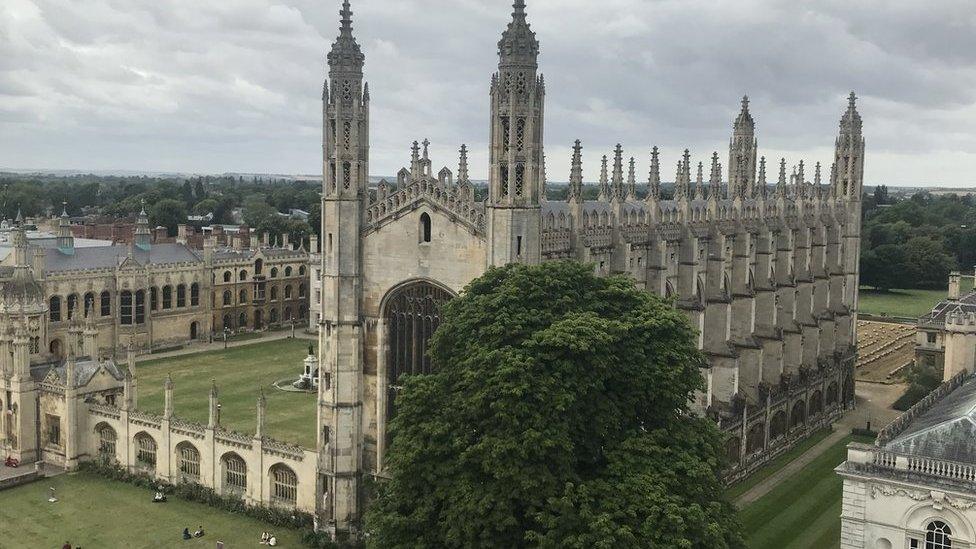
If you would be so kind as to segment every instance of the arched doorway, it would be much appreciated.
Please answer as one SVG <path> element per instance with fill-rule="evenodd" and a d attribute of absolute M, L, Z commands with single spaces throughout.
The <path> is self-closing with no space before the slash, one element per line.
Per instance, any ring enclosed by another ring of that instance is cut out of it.
<path fill-rule="evenodd" d="M 198 337 L 198 322 L 195 321 L 190 323 L 190 339 L 195 341 Z"/>
<path fill-rule="evenodd" d="M 392 291 L 387 297 L 384 308 L 384 316 L 388 325 L 387 377 L 388 388 L 387 403 L 387 419 L 391 418 L 395 412 L 394 403 L 397 391 L 401 388 L 400 379 L 402 375 L 423 374 L 430 373 L 431 365 L 427 350 L 428 340 L 440 324 L 440 307 L 455 296 L 445 289 L 425 281 L 417 281 L 402 286 Z"/>

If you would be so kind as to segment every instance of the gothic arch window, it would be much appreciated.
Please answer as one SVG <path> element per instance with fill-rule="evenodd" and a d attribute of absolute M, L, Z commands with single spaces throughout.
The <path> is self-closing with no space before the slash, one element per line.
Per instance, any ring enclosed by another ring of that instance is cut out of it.
<path fill-rule="evenodd" d="M 288 300 L 292 298 L 292 286 L 290 285 L 286 285 L 284 289 L 284 299 Z"/>
<path fill-rule="evenodd" d="M 279 317 L 278 310 L 273 308 L 270 310 L 269 317 L 269 322 L 273 324 L 277 324 L 279 321 Z"/>
<path fill-rule="evenodd" d="M 177 304 L 176 304 L 178 308 L 182 308 L 186 307 L 186 284 L 179 284 L 177 287 Z"/>
<path fill-rule="evenodd" d="M 157 446 L 155 440 L 145 432 L 141 432 L 135 436 L 136 456 L 136 462 L 140 467 L 151 470 L 154 470 L 156 466 L 156 456 Z"/>
<path fill-rule="evenodd" d="M 239 280 L 241 281 L 245 281 L 247 277 L 247 271 L 245 270 L 241 270 L 239 274 Z"/>
<path fill-rule="evenodd" d="M 150 310 L 154 311 L 158 310 L 159 306 L 159 291 L 157 287 L 150 287 Z"/>
<path fill-rule="evenodd" d="M 241 329 L 245 329 L 247 325 L 247 314 L 243 312 L 239 314 L 238 323 L 238 327 Z"/>
<path fill-rule="evenodd" d="M 145 291 L 141 289 L 135 292 L 135 324 L 145 324 Z"/>
<path fill-rule="evenodd" d="M 108 425 L 104 423 L 95 428 L 98 435 L 98 443 L 97 456 L 104 462 L 111 462 L 116 460 L 116 453 L 117 435 L 114 429 Z"/>
<path fill-rule="evenodd" d="M 127 290 L 120 293 L 120 323 L 123 325 L 131 325 L 133 322 L 133 311 L 132 307 L 133 303 L 133 296 L 131 291 Z"/>
<path fill-rule="evenodd" d="M 278 298 L 278 288 L 277 286 L 273 286 L 270 291 L 270 300 L 275 302 Z"/>
<path fill-rule="evenodd" d="M 292 275 L 292 270 L 293 270 L 291 266 L 286 266 L 285 269 L 284 276 L 287 277 L 291 277 Z"/>
<path fill-rule="evenodd" d="M 948 525 L 941 521 L 932 521 L 926 526 L 925 549 L 952 549 L 952 543 L 951 536 L 952 534 L 951 529 Z"/>
<path fill-rule="evenodd" d="M 350 162 L 343 162 L 342 166 L 343 174 L 343 186 L 345 189 L 349 189 L 351 185 L 351 171 L 352 171 Z"/>
<path fill-rule="evenodd" d="M 246 489 L 247 481 L 247 466 L 243 459 L 235 453 L 231 452 L 223 456 L 221 460 L 223 468 L 223 486 L 225 492 L 241 492 Z"/>
<path fill-rule="evenodd" d="M 226 284 L 227 283 L 231 282 L 232 278 L 232 273 L 229 271 L 225 271 L 223 275 L 223 280 Z"/>
<path fill-rule="evenodd" d="M 419 236 L 419 243 L 430 243 L 432 239 L 432 222 L 429 214 L 425 212 L 420 215 Z"/>
<path fill-rule="evenodd" d="M 100 297 L 100 313 L 103 317 L 111 315 L 111 294 L 107 291 L 102 291 Z"/>
<path fill-rule="evenodd" d="M 200 298 L 200 288 L 198 283 L 193 283 L 190 288 L 190 305 L 194 307 L 199 306 Z"/>
<path fill-rule="evenodd" d="M 242 289 L 239 293 L 239 303 L 242 304 L 246 304 L 248 300 L 248 294 L 246 289 Z"/>
<path fill-rule="evenodd" d="M 305 266 L 300 266 L 299 269 L 299 275 L 301 276 L 305 276 L 307 271 Z"/>
<path fill-rule="evenodd" d="M 298 297 L 300 298 L 304 298 L 306 294 L 306 288 L 304 283 L 300 283 L 298 286 Z"/>
<path fill-rule="evenodd" d="M 222 296 L 222 300 L 223 306 L 228 306 L 232 305 L 232 294 L 229 290 L 225 290 Z"/>
<path fill-rule="evenodd" d="M 272 501 L 292 505 L 296 504 L 297 498 L 297 476 L 292 469 L 283 464 L 277 464 L 271 467 L 271 482 L 272 480 L 271 493 Z"/>
<path fill-rule="evenodd" d="M 195 481 L 200 479 L 200 453 L 193 445 L 188 442 L 182 442 L 177 445 L 176 451 L 178 458 L 178 468 L 182 478 Z"/>
<path fill-rule="evenodd" d="M 62 320 L 62 316 L 61 297 L 56 295 L 51 297 L 49 301 L 49 318 L 51 322 L 59 322 Z"/>
<path fill-rule="evenodd" d="M 233 328 L 232 324 L 231 315 L 224 315 L 222 318 L 222 326 L 224 330 L 229 330 Z"/>
<path fill-rule="evenodd" d="M 260 275 L 262 274 L 263 266 L 263 259 L 260 259 L 260 258 L 255 261 L 254 270 L 255 275 Z"/>
<path fill-rule="evenodd" d="M 389 331 L 388 337 L 387 374 L 388 389 L 387 408 L 387 416 L 391 418 L 395 411 L 394 407 L 395 397 L 401 386 L 401 376 L 431 373 L 432 366 L 427 351 L 429 339 L 439 325 L 441 307 L 454 296 L 444 289 L 424 281 L 417 281 L 393 290 L 386 300 L 384 307 L 384 313 Z"/>
<path fill-rule="evenodd" d="M 270 278 L 277 278 L 278 276 L 278 269 L 277 267 L 273 267 L 271 270 Z"/>
<path fill-rule="evenodd" d="M 173 304 L 173 289 L 171 285 L 163 286 L 162 293 L 162 309 L 166 310 L 172 308 Z"/>

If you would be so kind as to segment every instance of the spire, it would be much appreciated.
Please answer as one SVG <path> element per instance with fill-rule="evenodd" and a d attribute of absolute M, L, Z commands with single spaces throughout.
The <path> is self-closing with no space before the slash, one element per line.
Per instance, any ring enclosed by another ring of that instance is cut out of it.
<path fill-rule="evenodd" d="M 420 147 L 418 141 L 414 140 L 411 147 L 411 177 L 414 181 L 419 180 L 422 174 L 422 167 L 420 155 Z"/>
<path fill-rule="evenodd" d="M 616 146 L 614 153 L 614 162 L 612 180 L 612 197 L 615 199 L 623 199 L 624 195 L 623 184 L 624 184 L 623 175 L 623 153 L 622 146 L 618 143 Z"/>
<path fill-rule="evenodd" d="M 767 186 L 766 165 L 766 161 L 764 156 L 760 158 L 759 166 L 759 170 L 757 190 L 758 197 L 765 198 L 767 195 Z"/>
<path fill-rule="evenodd" d="M 862 120 L 856 108 L 856 104 L 857 98 L 855 92 L 851 91 L 848 98 L 848 108 L 841 120 L 840 126 L 842 135 L 846 133 L 852 135 L 860 135 L 862 128 Z"/>
<path fill-rule="evenodd" d="M 755 137 L 755 123 L 749 111 L 749 101 L 748 96 L 743 96 L 741 104 L 741 110 L 733 125 L 733 132 L 729 147 L 728 180 L 728 196 L 733 199 L 753 196 L 755 192 L 756 163 L 758 143 Z"/>
<path fill-rule="evenodd" d="M 539 42 L 527 21 L 525 0 L 515 0 L 513 7 L 512 20 L 503 33 L 498 45 L 500 61 L 500 68 L 514 68 L 518 67 L 537 68 L 537 59 L 539 51 Z"/>
<path fill-rule="evenodd" d="M 634 157 L 631 157 L 629 161 L 629 170 L 628 174 L 626 195 L 625 199 L 629 201 L 633 201 L 637 199 L 636 184 L 636 162 Z"/>
<path fill-rule="evenodd" d="M 822 183 L 821 170 L 821 163 L 817 162 L 815 165 L 815 170 L 814 181 L 815 189 L 818 195 L 819 195 Z"/>
<path fill-rule="evenodd" d="M 865 143 L 862 133 L 862 121 L 856 107 L 857 98 L 852 90 L 848 98 L 848 107 L 841 119 L 839 135 L 836 141 L 834 162 L 837 166 L 831 184 L 834 188 L 832 192 L 836 196 L 847 200 L 860 201 L 863 184 L 863 168 Z"/>
<path fill-rule="evenodd" d="M 148 251 L 151 246 L 151 233 L 149 227 L 149 221 L 145 209 L 145 202 L 144 198 L 141 202 L 141 210 L 137 217 L 134 239 L 134 245 L 141 250 Z"/>
<path fill-rule="evenodd" d="M 722 177 L 721 170 L 721 165 L 720 165 L 717 152 L 713 152 L 709 185 L 709 199 L 717 200 L 720 198 Z"/>
<path fill-rule="evenodd" d="M 785 158 L 781 158 L 780 164 L 779 175 L 777 183 L 776 192 L 776 196 L 779 198 L 786 198 L 787 184 L 786 166 L 786 162 Z"/>
<path fill-rule="evenodd" d="M 806 186 L 804 165 L 804 161 L 800 160 L 796 170 L 796 175 L 794 181 L 794 198 L 802 198 L 806 196 Z"/>
<path fill-rule="evenodd" d="M 577 139 L 574 143 L 569 182 L 569 186 L 568 201 L 573 202 L 578 202 L 582 200 L 583 186 L 582 159 L 582 148 L 581 141 Z"/>
<path fill-rule="evenodd" d="M 654 146 L 651 152 L 651 160 L 648 184 L 648 199 L 656 199 L 660 198 L 660 176 L 659 153 L 658 148 Z"/>
<path fill-rule="evenodd" d="M 739 114 L 735 121 L 734 126 L 735 131 L 750 131 L 754 129 L 754 121 L 749 111 L 749 100 L 747 95 L 744 95 L 741 101 L 741 109 Z"/>
<path fill-rule="evenodd" d="M 62 204 L 63 208 L 60 218 L 56 243 L 60 252 L 66 255 L 74 255 L 74 247 L 73 234 L 70 225 L 70 219 L 66 210 L 67 203 L 65 200 Z"/>
<path fill-rule="evenodd" d="M 603 201 L 608 201 L 612 193 L 611 192 L 608 180 L 608 159 L 606 155 L 603 155 L 601 162 L 601 171 L 600 176 L 598 200 Z"/>
<path fill-rule="evenodd" d="M 687 186 L 682 183 L 684 172 L 684 166 L 683 162 L 679 160 L 677 163 L 676 175 L 673 195 L 675 200 L 685 199 L 687 195 Z"/>
<path fill-rule="evenodd" d="M 423 160 L 425 161 L 429 161 L 429 149 L 430 141 L 426 137 L 422 143 L 423 147 Z"/>
<path fill-rule="evenodd" d="M 704 191 L 703 168 L 703 163 L 699 162 L 697 166 L 697 173 L 695 185 L 694 196 L 695 200 L 700 200 L 704 198 Z"/>
<path fill-rule="evenodd" d="M 458 171 L 458 183 L 469 183 L 468 161 L 467 154 L 467 148 L 465 144 L 462 144 L 459 153 L 460 153 Z"/>
<path fill-rule="evenodd" d="M 341 18 L 340 33 L 327 57 L 331 75 L 335 76 L 335 72 L 339 71 L 356 73 L 361 74 L 365 58 L 353 34 L 351 3 L 347 0 L 342 3 L 340 14 Z"/>

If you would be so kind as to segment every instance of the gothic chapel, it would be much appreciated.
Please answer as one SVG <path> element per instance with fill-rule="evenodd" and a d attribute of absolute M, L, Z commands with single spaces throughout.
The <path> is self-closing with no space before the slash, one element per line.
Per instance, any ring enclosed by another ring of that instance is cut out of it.
<path fill-rule="evenodd" d="M 444 168 L 434 173 L 426 142 L 413 144 L 410 165 L 399 172 L 395 181 L 368 188 L 371 96 L 363 74 L 365 57 L 354 36 L 349 1 L 342 3 L 340 33 L 328 56 L 328 75 L 323 94 L 322 303 L 320 329 L 320 395 L 318 401 L 319 507 L 321 522 L 333 531 L 356 531 L 363 508 L 363 481 L 368 475 L 383 477 L 388 425 L 400 375 L 428 373 L 432 366 L 425 353 L 427 341 L 438 325 L 440 307 L 491 266 L 569 259 L 590 263 L 599 275 L 627 275 L 647 291 L 670 298 L 699 331 L 699 344 L 709 360 L 702 372 L 708 385 L 695 404 L 730 434 L 727 450 L 735 465 L 727 474 L 732 479 L 743 475 L 852 406 L 864 140 L 853 93 L 842 117 L 828 182 L 824 182 L 817 162 L 811 183 L 802 160 L 788 174 L 785 159 L 768 181 L 766 159 L 758 155 L 755 124 L 746 98 L 733 126 L 726 175 L 716 153 L 693 174 L 690 152 L 678 160 L 672 198 L 665 198 L 657 147 L 651 149 L 648 182 L 638 190 L 636 161 L 618 145 L 610 158 L 602 157 L 598 200 L 583 199 L 582 143 L 574 143 L 568 200 L 547 201 L 544 160 L 545 82 L 538 70 L 539 42 L 527 22 L 525 0 L 515 0 L 512 19 L 498 43 L 499 65 L 490 82 L 489 192 L 486 201 L 476 201 L 467 166 L 467 148 L 462 144 L 457 172 Z"/>

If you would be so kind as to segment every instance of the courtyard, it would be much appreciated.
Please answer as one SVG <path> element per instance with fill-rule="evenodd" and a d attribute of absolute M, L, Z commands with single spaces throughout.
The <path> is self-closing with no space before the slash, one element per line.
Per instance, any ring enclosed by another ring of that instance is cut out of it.
<path fill-rule="evenodd" d="M 228 548 L 257 546 L 261 533 L 267 531 L 273 532 L 282 547 L 300 547 L 300 532 L 271 526 L 251 518 L 229 513 L 201 504 L 186 502 L 173 498 L 162 504 L 152 504 L 152 494 L 146 489 L 108 480 L 86 473 L 71 473 L 49 478 L 3 491 L 0 507 L 0 537 L 3 547 L 20 548 L 60 547 L 66 541 L 79 548 L 123 548 L 130 549 L 172 547 L 214 547 L 217 540 L 223 541 Z M 206 533 L 205 537 L 183 540 L 180 535 L 185 527 L 194 532 L 201 525 Z M 54 487 L 59 501 L 53 504 L 47 501 L 50 487 Z"/>
<path fill-rule="evenodd" d="M 287 392 L 274 388 L 273 383 L 280 380 L 296 378 L 300 374 L 310 346 L 316 347 L 315 342 L 307 339 L 281 339 L 272 341 L 248 344 L 221 350 L 137 362 L 138 384 L 138 409 L 162 414 L 164 401 L 164 381 L 169 374 L 174 384 L 174 415 L 179 418 L 206 424 L 208 420 L 208 399 L 212 379 L 217 382 L 221 423 L 225 428 L 247 434 L 254 433 L 256 422 L 256 405 L 260 390 L 264 391 L 267 402 L 266 429 L 268 437 L 314 449 L 316 425 L 315 397 L 313 393 Z"/>

